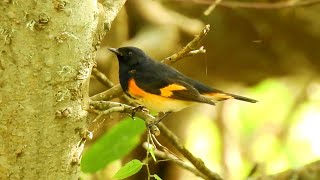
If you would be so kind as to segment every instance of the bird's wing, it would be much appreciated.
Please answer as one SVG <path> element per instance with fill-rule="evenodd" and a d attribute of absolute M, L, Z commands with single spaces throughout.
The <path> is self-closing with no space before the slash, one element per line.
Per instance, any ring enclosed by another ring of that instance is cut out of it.
<path fill-rule="evenodd" d="M 169 98 L 187 101 L 191 101 L 205 103 L 215 105 L 215 104 L 212 100 L 201 95 L 198 90 L 184 80 L 184 76 L 180 73 L 170 67 L 166 67 L 158 66 L 160 70 L 156 72 L 148 72 L 144 71 L 144 74 L 136 74 L 133 78 L 137 87 L 146 92 L 164 97 Z"/>

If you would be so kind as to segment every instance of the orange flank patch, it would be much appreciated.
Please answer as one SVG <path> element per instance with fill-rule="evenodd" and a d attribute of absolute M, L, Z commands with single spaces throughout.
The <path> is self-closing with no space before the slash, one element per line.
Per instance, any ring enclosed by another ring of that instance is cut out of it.
<path fill-rule="evenodd" d="M 231 99 L 235 98 L 233 96 L 222 93 L 208 93 L 206 94 L 202 94 L 206 96 L 207 96 L 207 97 L 218 101 L 221 100 Z"/>
<path fill-rule="evenodd" d="M 146 96 L 144 95 L 149 94 L 142 89 L 137 86 L 134 79 L 130 79 L 128 85 L 129 89 L 129 93 L 134 96 L 141 97 Z"/>
<path fill-rule="evenodd" d="M 187 88 L 181 85 L 176 84 L 172 84 L 170 85 L 160 89 L 161 95 L 161 96 L 166 97 L 170 97 L 173 93 L 172 91 L 184 90 Z"/>

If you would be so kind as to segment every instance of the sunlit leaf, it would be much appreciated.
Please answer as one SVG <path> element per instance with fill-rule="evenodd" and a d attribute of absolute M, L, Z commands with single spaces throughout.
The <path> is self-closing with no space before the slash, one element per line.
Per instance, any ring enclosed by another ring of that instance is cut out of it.
<path fill-rule="evenodd" d="M 120 169 L 118 171 L 114 176 L 113 178 L 118 179 L 123 179 L 133 175 L 140 171 L 141 167 L 142 169 L 143 164 L 142 162 L 136 159 L 133 160 L 129 162 Z"/>
<path fill-rule="evenodd" d="M 153 177 L 157 180 L 163 180 L 156 174 L 152 175 L 152 177 Z"/>
<path fill-rule="evenodd" d="M 92 145 L 84 154 L 81 161 L 81 170 L 84 172 L 95 172 L 101 169 L 113 161 L 121 158 L 126 155 L 131 151 L 138 145 L 140 137 L 146 129 L 144 121 L 140 119 L 134 120 L 127 118 L 116 125 L 112 128 Z"/>

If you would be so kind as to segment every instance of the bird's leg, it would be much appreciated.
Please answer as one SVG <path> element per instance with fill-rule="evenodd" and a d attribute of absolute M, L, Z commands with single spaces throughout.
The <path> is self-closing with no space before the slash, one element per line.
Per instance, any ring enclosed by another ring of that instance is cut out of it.
<path fill-rule="evenodd" d="M 155 127 L 159 130 L 156 125 L 168 115 L 172 113 L 171 112 L 167 112 L 162 115 L 164 116 L 159 117 L 160 115 L 160 113 L 158 113 L 157 120 L 151 123 L 147 124 L 148 129 L 152 131 L 154 130 L 151 130 Z"/>
<path fill-rule="evenodd" d="M 154 124 L 157 125 L 160 121 L 161 123 L 161 119 L 162 120 L 168 115 L 172 113 L 170 112 L 165 112 L 162 117 L 161 116 L 160 118 L 158 114 L 158 119 L 157 120 Z M 159 114 L 160 114 L 160 113 L 159 112 Z"/>
<path fill-rule="evenodd" d="M 139 105 L 136 107 L 132 108 L 132 110 L 131 114 L 130 114 L 132 119 L 134 120 L 134 117 L 137 112 L 142 111 L 147 109 L 143 106 Z"/>

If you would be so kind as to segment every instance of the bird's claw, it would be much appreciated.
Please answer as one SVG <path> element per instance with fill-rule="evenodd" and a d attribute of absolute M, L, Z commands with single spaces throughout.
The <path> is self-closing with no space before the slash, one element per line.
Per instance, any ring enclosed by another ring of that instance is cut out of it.
<path fill-rule="evenodd" d="M 139 106 L 132 108 L 131 117 L 134 121 L 135 114 L 140 111 L 147 111 L 147 109 L 143 106 L 139 105 Z"/>
<path fill-rule="evenodd" d="M 157 120 L 152 123 L 151 122 L 148 126 L 150 130 L 150 127 L 155 126 L 162 121 L 165 117 L 171 113 L 172 112 L 168 112 L 164 113 L 160 118 L 159 116 L 161 115 L 158 115 Z"/>

